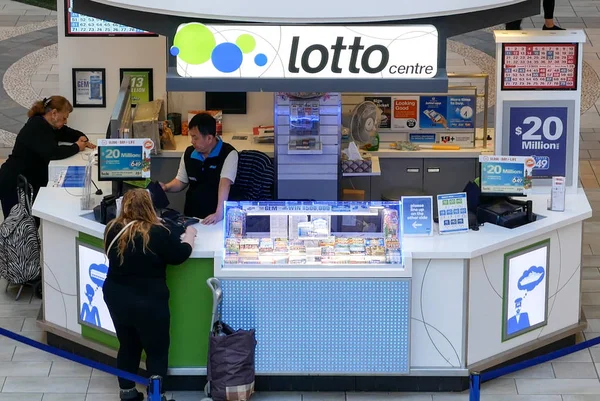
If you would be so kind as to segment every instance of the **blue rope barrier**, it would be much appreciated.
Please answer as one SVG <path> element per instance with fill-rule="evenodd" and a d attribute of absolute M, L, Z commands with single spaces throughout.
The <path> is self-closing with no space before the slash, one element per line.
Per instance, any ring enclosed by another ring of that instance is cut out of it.
<path fill-rule="evenodd" d="M 481 382 L 487 381 L 533 366 L 579 351 L 600 344 L 600 337 L 597 337 L 572 346 L 567 347 L 553 352 L 520 362 L 481 374 Z"/>
<path fill-rule="evenodd" d="M 469 397 L 469 401 L 480 401 L 480 387 L 481 383 L 487 381 L 521 370 L 574 353 L 591 347 L 600 344 L 600 337 L 598 337 L 556 351 L 507 366 L 490 371 L 482 374 L 476 373 L 471 374 L 469 378 L 470 388 Z"/>
<path fill-rule="evenodd" d="M 160 389 L 161 385 L 159 376 L 154 376 L 150 379 L 99 363 L 59 349 L 36 341 L 0 327 L 0 335 L 4 336 L 33 347 L 48 353 L 53 354 L 72 361 L 110 374 L 116 376 L 147 386 L 150 384 L 150 388 L 160 390 L 156 393 L 153 394 L 159 398 L 151 397 L 148 399 L 151 401 L 161 401 L 161 396 Z"/>

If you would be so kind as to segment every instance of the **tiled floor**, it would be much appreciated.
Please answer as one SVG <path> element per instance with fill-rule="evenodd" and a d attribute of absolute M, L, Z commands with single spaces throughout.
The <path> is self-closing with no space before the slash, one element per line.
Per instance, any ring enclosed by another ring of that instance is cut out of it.
<path fill-rule="evenodd" d="M 117 401 L 115 378 L 94 370 L 70 363 L 0 336 L 0 401 L 15 400 L 48 401 Z M 600 367 L 600 346 L 541 365 L 483 384 L 482 401 L 600 401 L 600 383 L 598 374 Z M 583 308 L 589 323 L 589 330 L 583 335 L 587 338 L 600 336 L 600 217 L 600 213 L 585 223 L 583 253 Z M 600 74 L 600 0 L 557 0 L 556 18 L 562 27 L 585 29 L 589 39 L 585 47 L 584 59 Z M 595 212 L 600 210 L 600 100 L 582 116 L 580 178 Z M 381 400 L 432 401 L 468 401 L 468 394 L 314 393 L 259 393 L 252 399 L 258 401 L 375 401 Z M 0 290 L 0 326 L 20 333 L 31 338 L 43 341 L 44 337 L 34 323 L 41 303 L 27 292 L 18 302 L 14 302 L 14 290 L 6 294 Z M 54 13 L 6 0 L 0 0 L 0 39 L 10 36 L 11 30 L 54 19 Z M 31 80 L 32 89 L 41 97 L 58 92 L 57 62 L 54 57 L 39 65 Z M 452 72 L 480 72 L 484 56 L 477 60 L 467 59 L 451 51 L 448 55 L 448 69 Z M 481 51 L 493 55 L 489 32 L 480 31 L 455 40 L 474 46 L 477 42 Z M 200 400 L 203 394 L 191 392 L 175 393 L 177 401 Z M 543 20 L 540 16 L 524 20 L 524 28 L 540 28 Z"/>

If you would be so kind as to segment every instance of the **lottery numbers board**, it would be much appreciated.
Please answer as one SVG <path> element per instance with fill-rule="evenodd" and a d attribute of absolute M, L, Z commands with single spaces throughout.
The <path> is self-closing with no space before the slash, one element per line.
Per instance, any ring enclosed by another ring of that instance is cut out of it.
<path fill-rule="evenodd" d="M 75 0 L 65 0 L 65 6 L 66 36 L 155 36 L 157 35 L 140 29 L 129 27 L 112 22 L 103 20 L 77 13 L 73 11 L 73 5 Z"/>
<path fill-rule="evenodd" d="M 502 90 L 577 90 L 578 44 L 562 43 L 557 44 L 549 43 L 538 44 L 524 43 L 504 43 L 502 54 Z"/>

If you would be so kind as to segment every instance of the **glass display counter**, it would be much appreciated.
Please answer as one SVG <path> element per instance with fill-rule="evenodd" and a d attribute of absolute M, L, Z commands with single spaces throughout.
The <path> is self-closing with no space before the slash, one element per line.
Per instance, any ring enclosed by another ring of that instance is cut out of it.
<path fill-rule="evenodd" d="M 227 202 L 225 208 L 222 270 L 256 266 L 290 268 L 296 267 L 333 268 L 360 266 L 368 270 L 380 268 L 387 270 L 406 271 L 405 255 L 402 248 L 401 209 L 399 202 L 356 202 L 267 201 L 263 202 Z"/>

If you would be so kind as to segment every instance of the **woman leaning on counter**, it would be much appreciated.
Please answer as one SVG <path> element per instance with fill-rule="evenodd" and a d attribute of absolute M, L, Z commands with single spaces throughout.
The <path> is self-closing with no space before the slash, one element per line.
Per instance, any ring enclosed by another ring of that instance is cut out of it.
<path fill-rule="evenodd" d="M 66 125 L 69 115 L 73 110 L 71 103 L 65 98 L 61 96 L 52 96 L 39 101 L 35 102 L 28 112 L 28 120 L 18 134 L 11 154 L 0 169 L 0 199 L 3 213 L 5 217 L 9 214 L 12 207 L 18 203 L 17 190 L 17 176 L 22 174 L 33 188 L 35 197 L 41 187 L 47 186 L 48 181 L 48 167 L 51 160 L 60 160 L 70 157 L 87 148 L 96 148 L 82 132 L 72 129 Z M 72 144 L 60 146 L 58 142 L 67 142 Z"/>

